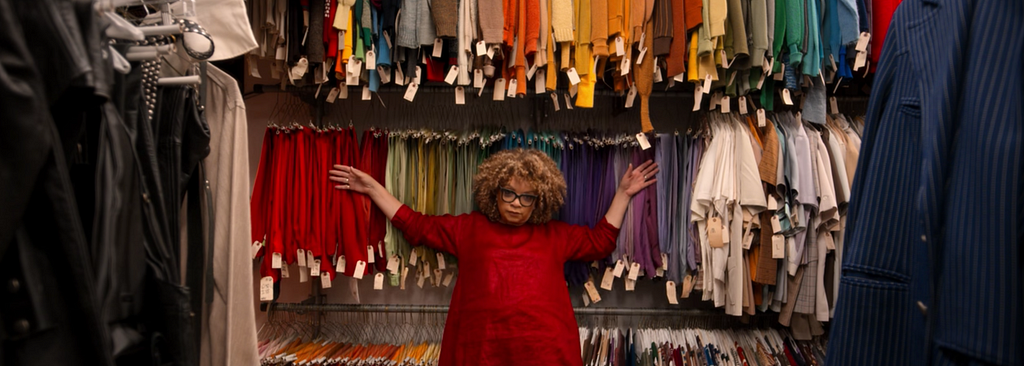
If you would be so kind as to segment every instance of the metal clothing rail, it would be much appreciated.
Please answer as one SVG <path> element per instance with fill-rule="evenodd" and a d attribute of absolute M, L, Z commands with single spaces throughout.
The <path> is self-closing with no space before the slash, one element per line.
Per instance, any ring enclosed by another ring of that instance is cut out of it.
<path fill-rule="evenodd" d="M 323 304 L 301 303 L 271 303 L 269 307 L 270 311 L 299 312 L 342 312 L 365 313 L 447 313 L 450 306 L 438 305 L 395 305 L 373 304 Z M 728 316 L 723 313 L 697 309 L 665 309 L 598 307 L 586 307 L 584 308 L 574 308 L 574 313 L 578 315 L 625 316 L 682 316 L 686 317 L 703 316 Z M 262 305 L 261 310 L 267 311 Z"/>

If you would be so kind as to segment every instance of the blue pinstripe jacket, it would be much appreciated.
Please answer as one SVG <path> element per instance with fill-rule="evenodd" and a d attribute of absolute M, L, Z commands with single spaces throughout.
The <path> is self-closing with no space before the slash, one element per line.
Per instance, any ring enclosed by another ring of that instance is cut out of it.
<path fill-rule="evenodd" d="M 886 38 L 872 92 L 850 206 L 842 277 L 827 359 L 828 365 L 936 365 L 987 363 L 1005 365 L 1024 365 L 1024 249 L 1024 65 L 1024 2 L 1013 0 L 905 0 L 895 13 Z"/>

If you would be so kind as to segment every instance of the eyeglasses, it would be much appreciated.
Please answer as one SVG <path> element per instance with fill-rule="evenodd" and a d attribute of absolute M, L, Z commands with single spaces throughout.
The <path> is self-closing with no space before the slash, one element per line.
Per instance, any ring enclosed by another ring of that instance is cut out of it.
<path fill-rule="evenodd" d="M 513 191 L 504 187 L 500 188 L 502 200 L 508 203 L 512 203 L 517 199 L 519 199 L 520 204 L 525 207 L 531 206 L 535 203 L 539 196 L 527 194 L 518 194 L 514 191 Z"/>

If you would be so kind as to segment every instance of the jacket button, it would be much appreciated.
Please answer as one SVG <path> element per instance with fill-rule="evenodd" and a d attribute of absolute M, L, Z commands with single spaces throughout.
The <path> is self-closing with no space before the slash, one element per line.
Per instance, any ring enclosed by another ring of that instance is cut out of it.
<path fill-rule="evenodd" d="M 17 293 L 20 289 L 20 282 L 16 279 L 11 279 L 8 283 L 7 285 L 7 289 L 9 293 L 13 294 Z"/>
<path fill-rule="evenodd" d="M 917 301 L 917 305 L 922 314 L 922 315 L 927 316 L 927 306 L 921 301 Z"/>
<path fill-rule="evenodd" d="M 24 334 L 28 332 L 30 327 L 30 323 L 24 319 L 18 319 L 13 324 L 13 329 L 15 333 L 20 334 Z"/>

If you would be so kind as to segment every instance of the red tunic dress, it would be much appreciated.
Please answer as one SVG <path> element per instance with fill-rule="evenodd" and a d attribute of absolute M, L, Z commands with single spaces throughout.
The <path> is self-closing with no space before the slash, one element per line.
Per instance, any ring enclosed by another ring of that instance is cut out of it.
<path fill-rule="evenodd" d="M 591 261 L 607 257 L 614 249 L 618 230 L 603 219 L 592 229 L 556 221 L 538 225 L 528 224 L 516 227 L 493 222 L 479 212 L 455 216 L 431 216 L 420 214 L 403 205 L 391 221 L 412 245 L 423 245 L 453 254 L 459 261 L 459 276 L 451 301 L 442 343 L 439 366 L 486 365 L 582 365 L 578 331 L 563 273 L 563 264 L 569 260 Z"/>

